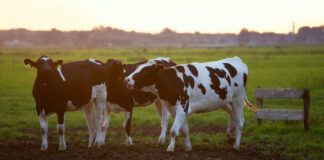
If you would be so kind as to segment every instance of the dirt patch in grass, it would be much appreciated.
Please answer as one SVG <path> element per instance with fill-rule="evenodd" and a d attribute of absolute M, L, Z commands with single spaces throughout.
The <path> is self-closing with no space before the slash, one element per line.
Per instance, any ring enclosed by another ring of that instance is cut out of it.
<path fill-rule="evenodd" d="M 47 151 L 40 151 L 41 139 L 39 130 L 22 130 L 21 133 L 35 134 L 35 136 L 21 137 L 12 140 L 0 139 L 0 159 L 82 159 L 187 159 L 185 160 L 194 159 L 284 159 L 278 154 L 272 154 L 274 156 L 264 155 L 261 150 L 254 145 L 242 143 L 243 148 L 239 151 L 232 149 L 232 146 L 223 142 L 219 142 L 225 144 L 215 145 L 194 145 L 192 152 L 184 152 L 184 145 L 177 145 L 175 152 L 172 153 L 166 152 L 167 145 L 158 147 L 154 144 L 148 144 L 144 141 L 134 139 L 134 145 L 130 147 L 126 147 L 124 144 L 125 140 L 124 131 L 122 128 L 110 128 L 109 132 L 113 131 L 115 135 L 111 137 L 107 136 L 106 143 L 102 148 L 87 148 L 87 142 L 88 138 L 87 129 L 70 129 L 66 128 L 67 144 L 67 150 L 62 152 L 58 152 L 58 143 L 59 139 L 55 129 L 50 129 L 48 138 L 49 142 L 49 146 Z M 143 136 L 152 136 L 156 141 L 160 133 L 160 127 L 133 127 L 132 130 L 134 134 L 139 133 Z M 201 132 L 209 134 L 220 132 L 226 132 L 224 127 L 211 126 L 207 127 L 203 126 L 198 126 L 190 128 L 191 133 Z M 275 153 L 280 151 L 270 151 Z"/>

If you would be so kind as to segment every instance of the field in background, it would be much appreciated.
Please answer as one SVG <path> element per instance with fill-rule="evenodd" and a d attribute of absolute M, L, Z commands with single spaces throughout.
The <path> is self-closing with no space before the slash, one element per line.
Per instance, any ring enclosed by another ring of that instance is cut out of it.
<path fill-rule="evenodd" d="M 36 60 L 40 55 L 47 55 L 54 60 L 61 59 L 65 62 L 94 58 L 104 62 L 109 58 L 119 59 L 126 63 L 133 63 L 143 60 L 158 57 L 168 57 L 178 64 L 194 62 L 200 62 L 213 61 L 229 57 L 238 56 L 249 66 L 249 73 L 247 87 L 247 96 L 252 103 L 256 104 L 254 97 L 254 88 L 258 87 L 271 88 L 295 88 L 300 89 L 309 88 L 311 97 L 311 127 L 309 131 L 303 131 L 303 122 L 265 120 L 262 126 L 257 126 L 253 111 L 244 109 L 245 124 L 241 147 L 243 151 L 252 146 L 259 153 L 270 158 L 274 155 L 282 158 L 323 159 L 324 144 L 324 47 L 318 46 L 307 47 L 298 46 L 292 47 L 240 48 L 190 48 L 178 49 L 174 48 L 148 49 L 118 49 L 114 50 L 104 49 L 6 49 L 0 49 L 0 139 L 12 142 L 24 137 L 35 138 L 40 147 L 41 142 L 39 124 L 35 109 L 35 103 L 31 93 L 36 74 L 36 69 L 23 66 L 24 57 Z M 135 145 L 142 144 L 154 145 L 159 137 L 143 133 L 153 127 L 159 127 L 159 119 L 154 107 L 150 106 L 143 108 L 135 108 L 133 115 L 132 126 L 140 128 L 133 132 Z M 227 128 L 228 116 L 222 109 L 214 112 L 189 116 L 189 124 L 193 130 L 198 127 L 222 128 Z M 223 147 L 232 148 L 226 143 L 227 139 L 224 132 L 193 132 L 190 136 L 195 153 L 195 146 L 214 146 L 215 151 Z M 87 143 L 87 133 L 86 124 L 83 111 L 66 113 L 66 130 L 70 129 L 74 136 L 67 135 L 67 143 L 77 135 L 85 135 L 83 143 Z M 116 131 L 122 126 L 123 118 L 123 113 L 112 114 L 110 126 L 115 129 L 108 129 L 108 139 L 105 146 L 109 146 L 109 139 L 122 137 L 119 145 L 125 145 L 124 133 Z M 303 100 L 264 100 L 264 108 L 286 108 L 291 109 L 295 108 L 302 109 Z M 49 125 L 54 135 L 57 121 L 56 116 L 50 116 Z M 181 134 L 177 140 L 177 148 L 183 148 L 183 137 Z M 58 145 L 58 136 L 53 140 L 49 140 L 50 144 Z M 67 148 L 72 147 L 68 143 Z M 141 130 L 141 126 L 146 126 Z M 76 131 L 72 132 L 74 127 Z M 166 150 L 166 147 L 160 149 Z"/>

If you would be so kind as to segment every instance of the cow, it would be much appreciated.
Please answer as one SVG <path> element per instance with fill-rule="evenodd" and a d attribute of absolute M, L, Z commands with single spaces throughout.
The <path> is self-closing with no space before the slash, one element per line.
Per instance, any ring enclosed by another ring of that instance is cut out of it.
<path fill-rule="evenodd" d="M 131 74 L 124 79 L 125 83 L 128 88 L 151 92 L 159 98 L 162 104 L 162 105 L 167 107 L 172 116 L 175 120 L 170 131 L 171 139 L 167 151 L 174 151 L 175 139 L 181 129 L 185 136 L 186 151 L 190 151 L 192 148 L 190 143 L 188 123 L 186 117 L 195 113 L 200 113 L 209 112 L 221 108 L 225 109 L 230 115 L 230 119 L 226 134 L 230 139 L 233 135 L 234 130 L 235 132 L 235 142 L 233 147 L 238 150 L 239 149 L 242 130 L 244 122 L 243 111 L 243 104 L 245 103 L 252 109 L 258 109 L 250 104 L 246 97 L 246 86 L 248 74 L 248 68 L 239 57 L 235 57 L 212 62 L 183 64 L 167 68 L 151 60 L 141 65 Z"/>
<path fill-rule="evenodd" d="M 143 107 L 155 103 L 155 105 L 160 117 L 162 129 L 159 139 L 158 144 L 164 144 L 165 140 L 165 137 L 168 125 L 168 120 L 170 115 L 166 108 L 161 105 L 160 101 L 158 101 L 156 96 L 150 92 L 148 92 L 137 90 L 131 90 L 126 87 L 124 83 L 124 78 L 133 72 L 138 65 L 148 62 L 146 61 L 141 62 L 134 64 L 122 64 L 121 60 L 110 59 L 105 63 L 104 72 L 109 75 L 106 79 L 107 89 L 107 107 L 106 105 L 107 114 L 110 115 L 110 112 L 119 113 L 120 111 L 124 112 L 125 117 L 123 125 L 126 133 L 126 145 L 132 145 L 131 132 L 131 128 L 132 111 L 134 107 Z M 164 66 L 165 67 L 175 66 L 176 64 L 169 59 L 160 57 L 152 60 L 156 63 Z M 105 130 L 103 134 L 107 133 Z"/>
<path fill-rule="evenodd" d="M 50 58 L 46 56 L 40 56 L 35 63 L 30 59 L 25 59 L 24 61 L 25 65 L 29 65 L 37 69 L 37 74 L 32 93 L 36 103 L 36 110 L 40 123 L 42 134 L 42 141 L 41 150 L 47 150 L 48 146 L 47 135 L 48 130 L 47 117 L 48 116 L 56 113 L 58 118 L 57 129 L 60 137 L 59 150 L 66 150 L 66 144 L 64 138 L 64 134 L 65 130 L 64 126 L 65 116 L 65 112 L 70 111 L 74 111 L 84 109 L 89 131 L 89 148 L 95 145 L 100 146 L 104 143 L 102 132 L 107 125 L 107 116 L 104 118 L 104 112 L 106 103 L 107 91 L 106 93 L 105 75 L 101 74 L 100 65 L 103 63 L 92 59 L 67 63 L 63 64 L 62 59 L 55 62 Z M 96 116 L 93 110 L 93 103 L 96 107 Z M 61 64 L 61 68 L 57 67 Z"/>

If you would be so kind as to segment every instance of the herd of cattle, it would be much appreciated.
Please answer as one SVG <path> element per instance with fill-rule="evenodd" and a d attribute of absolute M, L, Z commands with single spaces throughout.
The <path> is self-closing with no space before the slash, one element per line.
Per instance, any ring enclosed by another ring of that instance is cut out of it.
<path fill-rule="evenodd" d="M 118 113 L 123 110 L 125 117 L 123 125 L 126 133 L 126 145 L 132 145 L 131 131 L 130 127 L 131 123 L 133 107 L 146 106 L 154 103 L 159 114 L 162 128 L 158 143 L 164 145 L 170 113 L 175 120 L 170 131 L 171 139 L 167 151 L 174 151 L 175 139 L 181 129 L 185 137 L 186 150 L 190 151 L 192 148 L 190 143 L 188 123 L 186 117 L 192 114 L 212 111 L 220 108 L 224 110 L 228 113 L 230 118 L 226 134 L 230 141 L 234 141 L 234 148 L 239 149 L 240 142 L 244 120 L 243 113 L 243 103 L 253 110 L 257 108 L 252 106 L 247 99 L 245 91 L 246 87 L 248 72 L 248 68 L 238 57 L 230 58 L 212 62 L 200 63 L 194 63 L 177 65 L 168 58 L 157 58 L 133 64 L 123 64 L 120 60 L 110 59 L 105 63 L 93 59 L 64 63 L 61 59 L 55 62 L 50 58 L 46 56 L 41 56 L 35 62 L 30 59 L 24 59 L 25 65 L 29 65 L 37 69 L 37 75 L 32 92 L 36 103 L 36 108 L 42 131 L 42 141 L 41 150 L 46 150 L 48 147 L 47 136 L 48 129 L 47 116 L 56 113 L 58 118 L 57 130 L 60 137 L 59 150 L 66 150 L 66 145 L 64 135 L 65 130 L 64 126 L 65 112 L 84 109 L 89 131 L 89 148 L 94 146 L 101 147 L 105 142 L 105 138 L 110 119 L 110 112 Z M 92 107 L 95 103 L 95 109 Z"/>

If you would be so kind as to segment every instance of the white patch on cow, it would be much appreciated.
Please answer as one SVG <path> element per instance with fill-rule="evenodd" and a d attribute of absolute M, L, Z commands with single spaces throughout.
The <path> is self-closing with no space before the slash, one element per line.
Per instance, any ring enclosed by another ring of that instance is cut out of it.
<path fill-rule="evenodd" d="M 112 103 L 108 101 L 107 104 L 108 109 L 113 112 L 115 113 L 119 113 L 121 111 L 125 112 L 125 109 L 120 106 L 120 105 Z"/>
<path fill-rule="evenodd" d="M 66 81 L 64 75 L 62 73 L 60 68 L 57 68 L 57 70 L 59 73 L 63 81 Z"/>
<path fill-rule="evenodd" d="M 50 59 L 51 58 L 45 57 L 40 58 L 44 61 L 46 61 Z"/>
<path fill-rule="evenodd" d="M 170 62 L 170 58 L 161 57 L 157 57 L 157 58 L 151 60 L 159 61 L 163 61 Z"/>
<path fill-rule="evenodd" d="M 103 84 L 96 85 L 92 87 L 92 94 L 91 99 L 93 99 L 99 96 L 102 97 L 106 97 L 107 94 L 106 89 L 106 85 L 105 83 L 101 83 Z"/>
<path fill-rule="evenodd" d="M 77 110 L 77 107 L 74 105 L 73 105 L 71 100 L 68 100 L 67 105 L 67 111 L 73 111 Z"/>
<path fill-rule="evenodd" d="M 89 59 L 89 61 L 98 65 L 102 65 L 93 59 Z"/>

